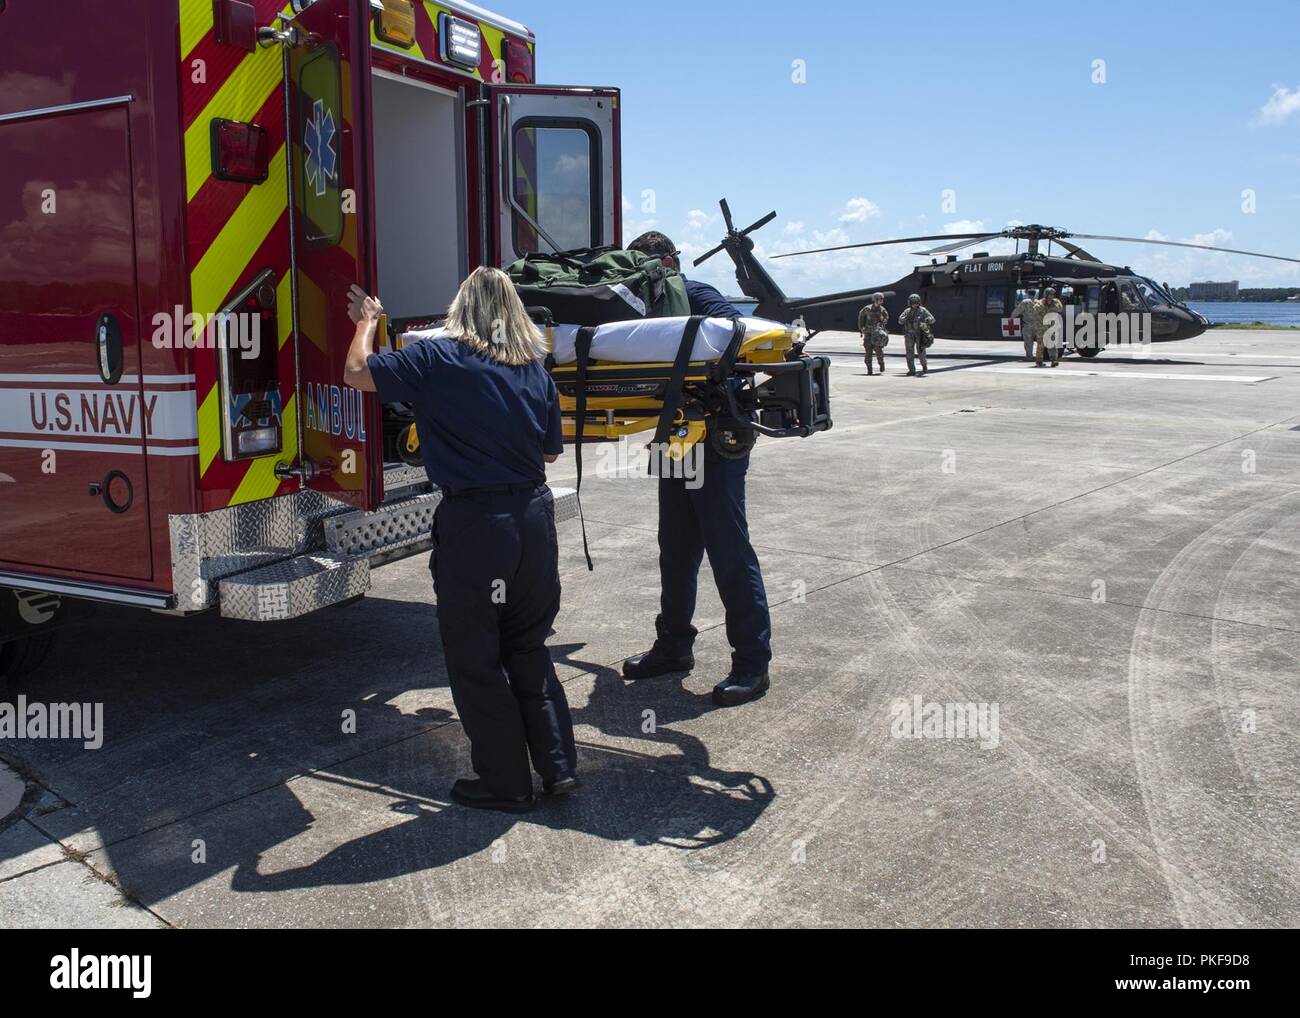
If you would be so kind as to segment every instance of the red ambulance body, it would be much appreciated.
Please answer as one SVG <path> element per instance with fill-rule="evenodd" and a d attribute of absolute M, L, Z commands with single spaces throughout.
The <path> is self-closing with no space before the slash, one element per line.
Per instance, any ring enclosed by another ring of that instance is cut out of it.
<path fill-rule="evenodd" d="M 467 3 L 420 0 L 171 0 L 28 2 L 0 2 L 0 647 L 0 672 L 31 653 L 32 639 L 82 601 L 105 601 L 180 614 L 211 609 L 246 620 L 284 619 L 364 594 L 372 566 L 424 550 L 437 497 L 422 471 L 385 456 L 385 412 L 376 399 L 343 384 L 343 363 L 352 332 L 344 296 L 352 282 L 381 295 L 392 318 L 440 312 L 473 266 L 508 263 L 553 241 L 567 248 L 620 243 L 619 94 L 615 89 L 535 86 L 535 37 L 523 26 Z"/>

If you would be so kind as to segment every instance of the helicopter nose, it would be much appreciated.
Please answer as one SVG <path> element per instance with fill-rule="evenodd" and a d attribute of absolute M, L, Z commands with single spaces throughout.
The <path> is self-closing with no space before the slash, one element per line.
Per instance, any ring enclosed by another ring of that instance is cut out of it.
<path fill-rule="evenodd" d="M 1193 310 L 1180 308 L 1177 313 L 1178 324 L 1175 338 L 1180 340 L 1194 338 L 1204 333 L 1209 326 L 1209 320 L 1204 316 Z"/>

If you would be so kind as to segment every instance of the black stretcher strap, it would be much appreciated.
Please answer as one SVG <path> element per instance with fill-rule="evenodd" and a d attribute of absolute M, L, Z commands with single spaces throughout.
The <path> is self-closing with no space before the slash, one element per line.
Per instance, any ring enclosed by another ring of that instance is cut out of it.
<path fill-rule="evenodd" d="M 586 325 L 578 330 L 575 340 L 576 363 L 575 384 L 575 446 L 574 450 L 576 474 L 576 484 L 575 497 L 577 504 L 583 543 L 584 554 L 589 571 L 594 571 L 594 566 L 590 555 L 580 497 L 582 478 L 582 448 L 587 400 L 586 383 L 592 342 L 596 329 Z"/>
<path fill-rule="evenodd" d="M 653 440 L 655 451 L 662 459 L 664 446 L 678 411 L 682 406 L 684 395 L 684 382 L 688 369 L 695 341 L 705 317 L 692 315 L 687 321 L 664 392 L 663 406 Z M 658 466 L 662 468 L 662 461 Z"/>

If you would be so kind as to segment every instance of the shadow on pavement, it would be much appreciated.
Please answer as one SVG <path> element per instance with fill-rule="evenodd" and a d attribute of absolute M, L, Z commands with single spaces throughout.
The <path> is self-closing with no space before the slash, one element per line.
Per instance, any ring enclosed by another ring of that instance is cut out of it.
<path fill-rule="evenodd" d="M 430 870 L 484 850 L 517 823 L 576 831 L 611 841 L 699 850 L 723 843 L 750 827 L 775 795 L 761 775 L 716 768 L 703 741 L 673 727 L 714 709 L 707 696 L 693 695 L 671 676 L 632 686 L 610 667 L 578 659 L 582 643 L 552 647 L 555 660 L 590 673 L 568 684 L 594 683 L 575 715 L 584 788 L 566 800 L 545 801 L 524 817 L 477 812 L 448 804 L 447 793 L 454 777 L 470 774 L 467 746 L 454 717 L 431 603 L 371 599 L 273 626 L 244 624 L 213 616 L 182 620 L 109 610 L 62 640 L 31 693 L 49 702 L 102 702 L 106 735 L 103 749 L 91 752 L 76 743 L 49 740 L 23 744 L 24 764 L 66 804 L 35 819 L 49 835 L 81 851 L 100 849 L 127 894 L 152 906 L 232 868 L 231 889 L 249 894 L 332 884 L 364 884 Z M 105 653 L 132 666 L 116 671 L 104 667 Z M 207 858 L 204 866 L 191 857 L 200 841 Z"/>

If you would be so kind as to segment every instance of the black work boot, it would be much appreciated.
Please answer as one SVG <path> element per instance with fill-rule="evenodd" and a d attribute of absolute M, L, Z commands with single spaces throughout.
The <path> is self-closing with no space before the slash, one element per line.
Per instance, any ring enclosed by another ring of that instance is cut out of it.
<path fill-rule="evenodd" d="M 534 808 L 535 800 L 531 793 L 518 797 L 501 797 L 486 786 L 481 779 L 459 779 L 454 784 L 451 791 L 451 799 L 461 805 L 472 808 L 513 813 L 522 813 L 530 811 Z"/>
<path fill-rule="evenodd" d="M 715 705 L 727 707 L 740 705 L 763 696 L 770 687 L 770 680 L 767 671 L 762 673 L 747 675 L 732 674 L 716 685 L 712 693 L 712 700 Z"/>
<path fill-rule="evenodd" d="M 667 674 L 689 672 L 694 666 L 693 655 L 677 656 L 666 655 L 653 648 L 642 654 L 625 659 L 622 669 L 624 677 L 636 680 L 656 677 Z"/>

